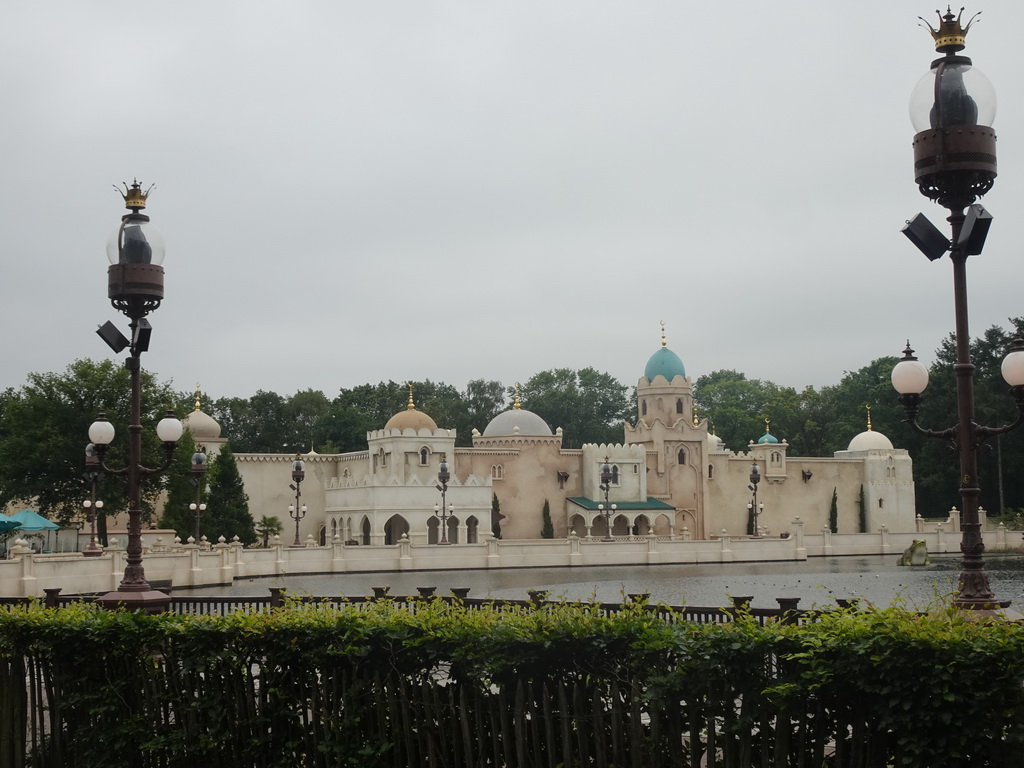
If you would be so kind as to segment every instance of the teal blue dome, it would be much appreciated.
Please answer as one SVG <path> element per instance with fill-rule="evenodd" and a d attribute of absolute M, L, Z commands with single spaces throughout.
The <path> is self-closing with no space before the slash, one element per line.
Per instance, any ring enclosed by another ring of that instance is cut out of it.
<path fill-rule="evenodd" d="M 767 431 L 763 436 L 758 439 L 757 444 L 776 444 L 780 441 L 774 436 Z"/>
<path fill-rule="evenodd" d="M 666 347 L 662 347 L 650 357 L 645 369 L 644 376 L 652 382 L 657 375 L 662 375 L 669 383 L 677 375 L 685 378 L 686 374 L 684 364 L 677 355 Z"/>

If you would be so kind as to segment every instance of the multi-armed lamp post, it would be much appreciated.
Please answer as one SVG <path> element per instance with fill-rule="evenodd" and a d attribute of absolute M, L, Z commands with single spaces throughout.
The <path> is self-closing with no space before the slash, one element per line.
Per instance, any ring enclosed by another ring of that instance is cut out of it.
<path fill-rule="evenodd" d="M 751 533 L 755 537 L 760 537 L 759 518 L 764 509 L 763 502 L 758 503 L 757 496 L 759 483 L 761 479 L 758 464 L 752 463 L 749 478 L 750 483 L 748 488 L 752 493 L 752 499 L 748 504 L 749 519 L 752 520 L 752 525 L 753 529 Z"/>
<path fill-rule="evenodd" d="M 83 556 L 101 556 L 103 551 L 98 543 L 96 533 L 97 515 L 103 506 L 103 501 L 96 498 L 96 487 L 101 473 L 100 466 L 100 460 L 94 445 L 90 443 L 86 448 L 85 470 L 84 476 L 90 485 L 90 498 L 83 501 L 83 505 L 89 517 L 90 525 L 90 543 L 83 551 Z"/>
<path fill-rule="evenodd" d="M 201 533 L 201 518 L 207 507 L 206 503 L 201 502 L 203 480 L 207 467 L 207 456 L 200 446 L 192 456 L 191 471 L 193 475 L 189 482 L 196 487 L 196 500 L 188 505 L 194 516 L 194 541 L 199 544 Z"/>
<path fill-rule="evenodd" d="M 606 535 L 601 540 L 607 542 L 615 542 L 612 532 L 613 517 L 617 511 L 617 504 L 608 504 L 610 489 L 614 475 L 607 456 L 606 456 L 601 468 L 599 489 L 604 492 L 604 503 L 598 505 L 599 514 L 604 515 L 606 526 Z"/>
<path fill-rule="evenodd" d="M 123 469 L 113 469 L 105 463 L 106 452 L 114 436 L 114 428 L 103 412 L 89 428 L 89 438 L 94 446 L 101 470 L 125 477 L 128 494 L 128 538 L 124 576 L 117 590 L 100 597 L 97 602 L 105 607 L 156 612 L 166 610 L 170 601 L 169 595 L 152 589 L 145 577 L 142 560 L 141 518 L 142 514 L 141 491 L 143 480 L 150 475 L 162 472 L 170 465 L 175 447 L 183 432 L 183 425 L 170 410 L 156 426 L 157 435 L 163 444 L 164 462 L 157 468 L 147 468 L 142 464 L 141 385 L 141 353 L 148 350 L 151 327 L 145 316 L 159 307 L 163 296 L 163 267 L 164 247 L 161 237 L 141 211 L 145 208 L 148 191 L 143 192 L 137 181 L 122 194 L 129 212 L 108 241 L 108 296 L 114 308 L 124 313 L 130 320 L 131 339 L 125 338 L 109 321 L 97 332 L 117 354 L 128 347 L 129 355 L 125 364 L 130 373 L 130 416 L 128 463 Z"/>
<path fill-rule="evenodd" d="M 441 493 L 440 507 L 435 503 L 434 514 L 440 521 L 440 528 L 441 536 L 437 543 L 442 546 L 451 544 L 447 537 L 448 527 L 448 521 L 453 515 L 453 507 L 446 502 L 446 495 L 451 475 L 446 456 L 442 454 L 439 465 L 437 490 Z"/>
<path fill-rule="evenodd" d="M 949 440 L 959 454 L 963 563 L 954 603 L 961 608 L 980 609 L 1006 608 L 1010 601 L 998 601 L 990 587 L 983 561 L 984 546 L 980 526 L 977 449 L 984 440 L 1018 426 L 1024 416 L 1024 342 L 1018 340 L 1004 361 L 1002 370 L 1021 411 L 1014 423 L 998 427 L 986 427 L 976 424 L 965 268 L 968 255 L 980 255 L 992 217 L 975 200 L 990 191 L 996 176 L 995 134 L 991 126 L 996 111 L 993 88 L 968 57 L 959 55 L 974 17 L 963 28 L 960 17 L 949 11 L 939 19 L 939 29 L 930 27 L 937 51 L 945 55 L 933 62 L 929 73 L 918 83 L 911 97 L 911 118 L 917 133 L 914 138 L 915 178 L 922 194 L 949 210 L 950 239 L 919 214 L 902 231 L 932 261 L 939 259 L 948 251 L 953 267 L 956 354 L 957 424 L 937 432 L 919 427 L 916 417 L 921 394 L 929 382 L 927 368 L 914 357 L 908 343 L 903 359 L 892 369 L 892 381 L 905 408 L 908 423 L 919 434 Z"/>
<path fill-rule="evenodd" d="M 293 483 L 288 486 L 295 492 L 295 499 L 294 504 L 289 505 L 288 510 L 290 516 L 295 522 L 295 538 L 293 544 L 294 548 L 301 546 L 299 529 L 301 520 L 303 519 L 308 510 L 307 506 L 301 503 L 301 483 L 304 479 L 305 475 L 304 468 L 304 463 L 301 459 L 298 453 L 292 464 L 292 477 Z"/>

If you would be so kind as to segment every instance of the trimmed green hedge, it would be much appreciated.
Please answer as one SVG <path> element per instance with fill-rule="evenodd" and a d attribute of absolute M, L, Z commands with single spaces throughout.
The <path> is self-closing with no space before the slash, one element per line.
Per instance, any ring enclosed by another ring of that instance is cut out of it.
<path fill-rule="evenodd" d="M 596 606 L 556 605 L 533 609 L 468 609 L 434 599 L 405 611 L 387 601 L 349 606 L 293 605 L 272 612 L 218 617 L 111 613 L 86 605 L 0 611 L 0 766 L 214 766 L 592 765 L 698 765 L 705 754 L 715 755 L 720 765 L 1001 766 L 1018 763 L 1024 751 L 1024 629 L 1008 622 L 975 622 L 950 609 L 920 615 L 895 608 L 882 611 L 830 611 L 800 626 L 745 620 L 719 626 L 662 622 L 640 603 L 607 617 Z"/>

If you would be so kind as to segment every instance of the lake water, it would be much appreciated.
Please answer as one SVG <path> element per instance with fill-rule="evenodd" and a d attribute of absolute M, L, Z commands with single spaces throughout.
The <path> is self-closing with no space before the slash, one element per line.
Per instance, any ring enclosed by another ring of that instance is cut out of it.
<path fill-rule="evenodd" d="M 525 598 L 527 589 L 546 589 L 552 599 L 593 599 L 614 603 L 631 593 L 650 593 L 652 601 L 676 605 L 717 606 L 730 604 L 730 596 L 753 595 L 752 607 L 777 608 L 776 597 L 800 597 L 800 608 L 835 604 L 835 598 L 861 598 L 881 607 L 897 602 L 917 610 L 949 597 L 954 590 L 960 566 L 959 555 L 933 556 L 931 566 L 897 567 L 898 555 L 815 558 L 800 562 L 746 563 L 442 571 L 280 576 L 237 580 L 231 587 L 211 587 L 175 591 L 181 594 L 266 596 L 270 587 L 283 587 L 292 594 L 361 596 L 371 594 L 374 586 L 389 586 L 392 595 L 416 594 L 419 586 L 435 586 L 440 595 L 455 587 L 471 587 L 471 597 Z M 1017 611 L 1024 607 L 1024 555 L 986 554 L 986 567 L 993 590 L 999 600 L 1011 599 Z"/>

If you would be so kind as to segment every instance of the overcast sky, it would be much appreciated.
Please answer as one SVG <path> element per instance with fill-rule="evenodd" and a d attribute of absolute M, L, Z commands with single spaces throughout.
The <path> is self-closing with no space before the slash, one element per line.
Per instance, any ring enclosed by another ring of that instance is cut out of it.
<path fill-rule="evenodd" d="M 944 228 L 943 211 L 920 195 L 914 182 L 908 95 L 937 54 L 917 15 L 936 21 L 933 4 L 901 2 L 684 3 L 679 0 L 374 0 L 370 2 L 90 2 L 4 3 L 0 15 L 1 251 L 0 310 L 5 333 L 0 387 L 21 386 L 31 371 L 62 371 L 74 358 L 114 356 L 93 331 L 106 320 L 128 326 L 106 299 L 106 240 L 125 210 L 114 183 L 156 184 L 147 211 L 167 242 L 165 302 L 150 318 L 155 332 L 142 364 L 183 391 L 200 384 L 213 397 L 337 389 L 380 380 L 433 379 L 462 387 L 473 377 L 513 384 L 547 368 L 593 366 L 633 385 L 660 342 L 659 321 L 693 379 L 723 367 L 798 388 L 831 384 L 879 356 L 899 353 L 908 337 L 926 363 L 954 323 L 950 261 L 928 262 L 898 231 L 919 210 Z M 998 92 L 999 178 L 984 202 L 995 218 L 984 254 L 968 263 L 972 335 L 1020 313 L 1024 195 L 1024 96 L 1020 47 L 1024 2 L 987 0 L 965 50 Z"/>

